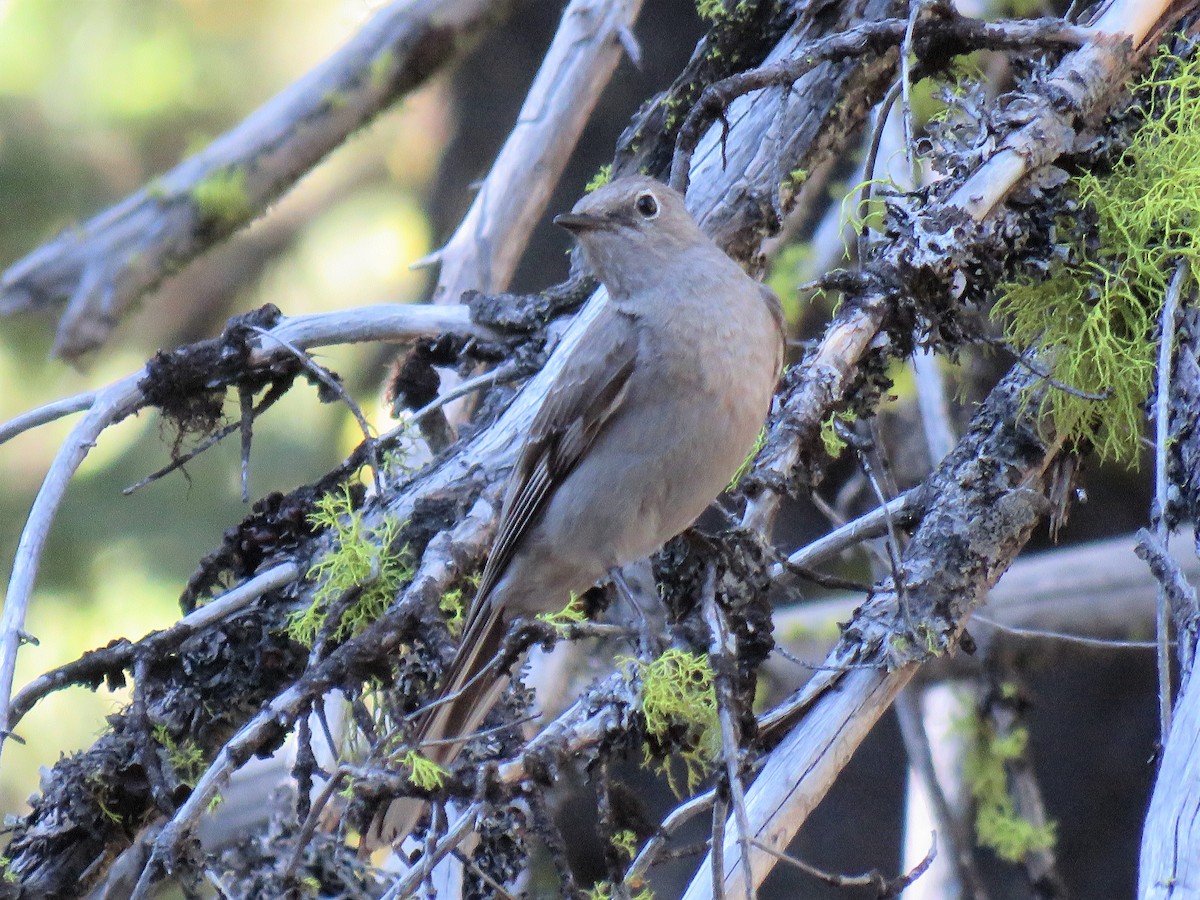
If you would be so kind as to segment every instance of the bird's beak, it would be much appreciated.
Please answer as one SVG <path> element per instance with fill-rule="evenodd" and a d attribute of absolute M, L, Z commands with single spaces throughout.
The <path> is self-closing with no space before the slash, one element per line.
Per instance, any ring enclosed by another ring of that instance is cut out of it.
<path fill-rule="evenodd" d="M 606 222 L 603 218 L 582 213 L 564 213 L 556 216 L 553 220 L 555 224 L 573 233 L 597 229 L 605 226 Z"/>

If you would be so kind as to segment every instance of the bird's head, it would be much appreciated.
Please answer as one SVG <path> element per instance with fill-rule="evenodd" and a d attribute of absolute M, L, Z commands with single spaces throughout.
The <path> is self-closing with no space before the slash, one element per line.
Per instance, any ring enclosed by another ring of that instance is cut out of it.
<path fill-rule="evenodd" d="M 683 197 L 665 184 L 644 176 L 631 176 L 613 180 L 579 200 L 570 212 L 555 217 L 554 222 L 572 232 L 579 242 L 588 261 L 600 279 L 612 290 L 638 282 L 649 270 L 661 270 L 694 247 L 709 243 L 687 210 Z"/>

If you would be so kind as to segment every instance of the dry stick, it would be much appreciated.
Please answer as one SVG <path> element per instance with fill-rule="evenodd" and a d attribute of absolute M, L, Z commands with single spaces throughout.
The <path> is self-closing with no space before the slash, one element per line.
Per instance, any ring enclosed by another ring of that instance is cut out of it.
<path fill-rule="evenodd" d="M 620 60 L 623 39 L 639 15 L 643 0 L 571 0 L 517 118 L 517 122 L 480 187 L 469 211 L 445 246 L 421 262 L 440 265 L 439 278 L 432 295 L 434 304 L 453 302 L 467 289 L 492 292 L 506 290 L 532 231 L 542 214 L 598 99 Z"/>
<path fill-rule="evenodd" d="M 887 532 L 889 519 L 900 524 L 908 523 L 920 513 L 918 491 L 910 489 L 881 506 L 842 526 L 792 553 L 786 560 L 787 566 L 801 569 L 813 566 L 866 540 L 880 536 Z M 784 567 L 777 565 L 771 567 L 771 576 L 778 576 Z"/>
<path fill-rule="evenodd" d="M 437 306 L 418 304 L 381 304 L 352 308 L 338 311 L 282 318 L 270 331 L 271 335 L 302 350 L 333 344 L 402 342 L 424 337 L 435 337 L 448 333 L 490 340 L 501 340 L 502 336 L 491 327 L 472 321 L 469 307 L 462 304 L 448 304 Z M 274 346 L 261 346 L 250 353 L 250 365 L 264 363 L 279 356 Z"/>
<path fill-rule="evenodd" d="M 802 46 L 790 57 L 709 85 L 689 112 L 679 132 L 670 178 L 670 185 L 684 194 L 689 185 L 691 160 L 703 134 L 735 99 L 751 92 L 769 87 L 790 85 L 822 63 L 884 50 L 902 42 L 908 30 L 909 20 L 897 18 L 861 25 Z M 951 10 L 929 23 L 930 29 L 941 28 L 946 35 L 957 39 L 968 49 L 1025 49 L 1031 46 L 1081 46 L 1095 35 L 1092 31 L 1053 18 L 1010 22 L 985 23 L 964 17 Z"/>
<path fill-rule="evenodd" d="M 713 805 L 709 861 L 709 869 L 711 873 L 711 887 L 714 900 L 726 900 L 725 884 L 726 880 L 725 855 L 725 842 L 726 820 L 728 813 L 728 801 L 718 794 Z"/>
<path fill-rule="evenodd" d="M 710 632 L 710 658 L 716 661 L 714 667 L 714 684 L 721 735 L 722 753 L 738 831 L 738 839 L 742 847 L 742 865 L 749 866 L 750 829 L 745 804 L 745 791 L 742 779 L 741 746 L 738 727 L 733 718 L 731 706 L 736 702 L 736 693 L 729 674 L 737 669 L 737 647 L 727 627 L 715 596 L 715 566 L 710 562 L 702 592 L 702 605 L 703 615 Z M 744 881 L 746 900 L 752 900 L 756 895 L 752 878 L 747 870 Z M 717 847 L 720 841 L 714 832 L 712 846 Z"/>
<path fill-rule="evenodd" d="M 242 417 L 236 422 L 224 425 L 212 432 L 201 442 L 182 455 L 174 456 L 170 462 L 144 477 L 137 482 L 122 489 L 122 495 L 128 496 L 161 479 L 167 475 L 182 468 L 236 431 L 241 430 L 244 438 L 248 429 L 245 423 L 246 414 L 243 407 Z M 262 414 L 284 396 L 292 385 L 276 382 L 270 386 L 259 403 L 251 407 L 249 415 L 252 419 Z M 247 470 L 248 462 L 248 446 L 244 439 L 242 449 L 243 476 Z M 238 390 L 241 398 L 248 396 L 239 385 Z M 246 499 L 243 493 L 244 503 Z"/>
<path fill-rule="evenodd" d="M 0 426 L 0 445 L 24 432 L 72 414 L 84 411 L 94 405 L 98 392 L 90 391 L 70 397 L 50 402 L 41 407 L 19 415 Z"/>
<path fill-rule="evenodd" d="M 12 728 L 10 706 L 17 651 L 26 638 L 24 624 L 48 534 L 71 478 L 104 429 L 141 409 L 145 398 L 139 386 L 148 373 L 145 368 L 98 391 L 87 413 L 63 442 L 45 477 L 27 517 L 14 559 L 0 624 L 0 751 Z M 302 348 L 362 340 L 398 340 L 453 330 L 488 337 L 495 333 L 471 323 L 466 309 L 443 306 L 432 316 L 416 305 L 345 310 L 335 316 L 327 314 L 286 319 L 269 332 L 270 336 Z M 252 352 L 249 365 L 261 365 L 279 357 L 282 352 L 277 348 Z"/>
<path fill-rule="evenodd" d="M 1162 310 L 1157 372 L 1155 419 L 1155 483 L 1154 506 L 1151 517 L 1158 541 L 1165 555 L 1169 550 L 1170 531 L 1167 520 L 1168 488 L 1168 442 L 1170 438 L 1170 396 L 1172 380 L 1172 356 L 1174 348 L 1175 326 L 1182 287 L 1189 274 L 1187 260 L 1180 260 L 1167 289 Z M 1170 650 L 1170 601 L 1165 584 L 1159 589 L 1156 610 L 1157 663 L 1159 706 L 1160 744 L 1165 745 L 1169 736 L 1172 705 Z"/>
<path fill-rule="evenodd" d="M 197 609 L 165 630 L 149 634 L 135 643 L 105 647 L 41 675 L 16 694 L 11 703 L 11 727 L 15 728 L 26 713 L 41 699 L 50 693 L 78 682 L 86 674 L 93 674 L 98 670 L 91 660 L 102 659 L 104 669 L 128 668 L 139 655 L 154 655 L 174 647 L 209 626 L 232 616 L 266 593 L 291 583 L 300 577 L 301 571 L 297 564 L 288 561 L 265 571 Z"/>
<path fill-rule="evenodd" d="M 482 808 L 482 804 L 473 804 L 462 814 L 445 836 L 438 840 L 433 849 L 422 857 L 421 862 L 400 879 L 382 896 L 380 900 L 403 900 L 413 895 L 425 878 L 431 874 L 438 863 L 465 839 L 472 832 L 476 819 Z"/>
<path fill-rule="evenodd" d="M 984 624 L 1000 632 L 1018 637 L 1042 640 L 1052 640 L 1075 644 L 1081 646 L 1102 649 L 1129 649 L 1148 650 L 1157 648 L 1157 641 L 1148 641 L 1094 638 L 1083 635 L 1073 634 L 1047 629 L 1029 628 L 1002 623 L 993 618 L 976 612 L 972 617 L 973 622 Z"/>
<path fill-rule="evenodd" d="M 915 144 L 911 95 L 912 82 L 911 69 L 912 48 L 917 20 L 925 5 L 924 0 L 910 0 L 910 9 L 902 43 L 900 49 L 900 63 L 901 75 L 900 80 L 902 100 L 902 124 L 905 152 L 909 164 L 911 185 L 915 187 L 920 183 L 920 163 Z"/>
<path fill-rule="evenodd" d="M 40 561 L 52 522 L 72 477 L 103 430 L 136 411 L 142 403 L 142 394 L 138 385 L 145 374 L 144 370 L 97 392 L 95 401 L 61 446 L 44 479 L 24 525 L 13 564 L 0 625 L 0 750 L 11 731 L 10 706 L 17 651 L 25 639 L 24 624 Z"/>
<path fill-rule="evenodd" d="M 326 369 L 318 364 L 304 351 L 284 339 L 273 334 L 268 330 L 255 326 L 249 326 L 250 330 L 262 337 L 276 342 L 296 359 L 324 385 L 337 396 L 352 413 L 360 429 L 370 460 L 373 478 L 374 488 L 377 494 L 382 494 L 386 488 L 387 480 L 379 460 L 378 443 L 366 418 L 359 405 L 347 392 L 341 382 Z"/>
<path fill-rule="evenodd" d="M 879 872 L 875 871 L 857 876 L 834 875 L 809 864 L 791 855 L 784 853 L 760 841 L 752 841 L 754 847 L 763 851 L 806 874 L 835 888 L 872 887 L 880 892 L 876 895 L 882 898 L 896 897 L 926 871 L 937 855 L 936 833 L 931 838 L 931 848 L 924 858 L 913 870 L 889 883 Z"/>
<path fill-rule="evenodd" d="M 664 849 L 669 838 L 673 833 L 693 818 L 710 809 L 716 800 L 716 791 L 710 790 L 689 800 L 673 809 L 664 820 L 631 864 L 623 880 L 626 889 L 636 889 L 641 886 L 650 868 Z"/>
<path fill-rule="evenodd" d="M 1177 632 L 1176 642 L 1179 646 L 1181 675 L 1181 686 L 1185 685 L 1191 674 L 1197 631 L 1197 592 L 1188 581 L 1179 563 L 1168 551 L 1156 535 L 1144 528 L 1139 530 L 1135 553 L 1147 563 L 1157 582 L 1158 606 L 1162 606 L 1164 593 L 1166 604 L 1172 613 Z M 1155 641 L 1153 645 L 1160 650 L 1160 643 Z"/>
<path fill-rule="evenodd" d="M 56 337 L 55 354 L 73 358 L 101 344 L 127 308 L 181 264 L 185 264 L 258 214 L 361 126 L 470 46 L 473 38 L 491 29 L 512 4 L 509 0 L 397 0 L 376 13 L 343 47 L 202 150 L 142 189 L 43 246 L 10 267 L 0 278 L 0 315 L 70 298 Z M 244 213 L 228 221 L 206 214 L 195 195 L 215 178 L 236 181 L 246 199 Z"/>
<path fill-rule="evenodd" d="M 901 91 L 902 81 L 897 81 L 890 89 L 876 109 L 875 114 L 876 118 L 862 172 L 863 183 L 859 201 L 859 209 L 863 218 L 863 225 L 858 237 L 858 258 L 863 261 L 866 257 L 866 244 L 869 233 L 867 218 L 869 214 L 871 193 L 875 180 L 874 174 L 883 138 L 891 111 Z"/>

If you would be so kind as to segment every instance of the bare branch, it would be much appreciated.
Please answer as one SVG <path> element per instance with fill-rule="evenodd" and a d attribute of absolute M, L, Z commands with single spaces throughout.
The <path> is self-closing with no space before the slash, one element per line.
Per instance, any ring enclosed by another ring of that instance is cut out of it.
<path fill-rule="evenodd" d="M 441 265 L 433 303 L 455 302 L 468 289 L 490 292 L 506 290 L 534 226 L 542 214 L 586 123 L 620 59 L 623 35 L 632 27 L 642 6 L 642 0 L 571 0 L 512 130 L 469 210 L 447 245 L 427 258 Z"/>
<path fill-rule="evenodd" d="M 0 628 L 0 750 L 12 727 L 10 704 L 17 651 L 26 637 L 23 627 L 45 544 L 69 482 L 104 430 L 143 408 L 146 401 L 142 386 L 149 369 L 144 369 L 94 393 L 89 410 L 61 446 L 44 479 L 23 528 L 7 590 Z M 371 307 L 360 310 L 285 319 L 267 333 L 271 336 L 293 335 L 297 344 L 310 347 L 345 341 L 401 339 L 440 332 L 443 325 L 456 325 L 468 333 L 490 335 L 491 331 L 472 324 L 464 307 L 442 306 L 431 315 L 428 307 L 400 305 Z M 250 354 L 249 367 L 264 366 L 291 353 L 272 341 L 266 341 Z"/>
<path fill-rule="evenodd" d="M 399 97 L 418 86 L 492 24 L 512 4 L 507 0 L 398 0 L 379 12 L 347 45 L 207 147 L 139 191 L 14 263 L 0 278 L 0 315 L 67 303 L 58 328 L 53 353 L 71 360 L 101 345 L 131 304 L 156 286 L 167 275 L 250 221 L 351 134 Z M 223 202 L 208 201 L 206 186 L 222 186 Z"/>
<path fill-rule="evenodd" d="M 0 426 L 0 445 L 25 432 L 63 417 L 86 410 L 94 404 L 96 399 L 96 392 L 90 391 L 52 402 L 16 417 Z"/>
<path fill-rule="evenodd" d="M 1048 504 L 1036 491 L 1057 449 L 1033 444 L 1028 437 L 1039 429 L 1028 417 L 1037 397 L 1033 396 L 1026 407 L 1023 391 L 1038 391 L 1029 374 L 1018 370 L 1001 382 L 958 446 L 926 484 L 929 495 L 937 499 L 926 514 L 901 561 L 914 620 L 923 622 L 922 635 L 902 636 L 897 629 L 898 601 L 895 590 L 882 584 L 855 617 L 855 624 L 825 661 L 831 672 L 817 675 L 795 700 L 804 718 L 770 756 L 747 795 L 754 837 L 782 853 L 793 835 L 821 799 L 852 751 L 918 668 L 928 647 L 940 655 L 956 638 L 968 614 L 986 596 L 986 590 L 1015 557 Z M 738 890 L 741 870 L 738 845 L 726 841 L 727 890 Z M 755 880 L 759 884 L 775 863 L 772 855 L 760 851 L 750 857 Z M 764 739 L 769 740 L 794 716 L 786 707 L 763 723 Z M 685 896 L 688 900 L 710 897 L 704 877 L 696 876 Z M 949 545 L 961 550 L 962 559 L 945 559 Z M 988 467 L 1003 459 L 1003 476 Z"/>

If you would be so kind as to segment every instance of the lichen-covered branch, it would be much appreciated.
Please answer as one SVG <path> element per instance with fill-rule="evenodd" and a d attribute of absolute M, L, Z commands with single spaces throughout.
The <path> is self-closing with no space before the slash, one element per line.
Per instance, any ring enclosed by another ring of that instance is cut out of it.
<path fill-rule="evenodd" d="M 71 360 L 101 345 L 130 305 L 160 283 L 169 274 L 249 222 L 362 125 L 450 61 L 506 12 L 512 0 L 398 0 L 377 13 L 347 45 L 218 139 L 141 190 L 27 255 L 0 275 L 0 316 L 33 309 L 62 309 L 53 353 Z"/>
<path fill-rule="evenodd" d="M 772 753 L 747 794 L 754 838 L 781 853 L 859 744 L 924 660 L 949 651 L 971 612 L 1022 547 L 1049 505 L 1042 494 L 1046 471 L 1059 448 L 1044 443 L 1035 413 L 1039 386 L 1030 374 L 1019 369 L 1001 382 L 957 447 L 922 488 L 933 500 L 902 559 L 903 585 L 878 584 L 801 698 L 802 718 Z M 736 841 L 725 840 L 725 891 L 733 897 L 742 891 L 740 853 Z M 778 860 L 770 853 L 758 849 L 750 855 L 756 885 L 762 881 Z M 712 897 L 705 863 L 685 896 L 689 900 Z M 787 716 L 764 724 L 764 737 L 769 740 L 787 727 Z M 906 619 L 917 623 L 917 633 L 907 631 Z"/>

